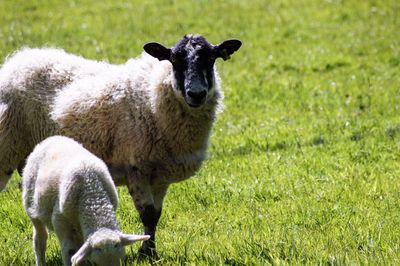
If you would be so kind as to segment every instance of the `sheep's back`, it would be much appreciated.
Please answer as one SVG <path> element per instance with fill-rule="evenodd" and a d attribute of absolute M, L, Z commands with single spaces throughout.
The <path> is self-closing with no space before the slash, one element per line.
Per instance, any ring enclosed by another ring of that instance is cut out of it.
<path fill-rule="evenodd" d="M 131 60 L 127 65 L 122 65 L 105 75 L 96 75 L 75 81 L 57 94 L 52 106 L 51 115 L 52 120 L 56 122 L 60 129 L 60 133 L 78 140 L 89 150 L 109 163 L 115 161 L 127 163 L 130 157 L 126 152 L 127 148 L 132 154 L 136 149 L 138 154 L 147 152 L 144 150 L 149 148 L 147 137 L 150 129 L 153 111 L 150 86 L 151 80 L 150 76 L 153 72 L 149 71 L 149 65 Z M 118 152 L 122 157 L 118 159 Z M 120 154 L 122 146 L 124 151 Z"/>
<path fill-rule="evenodd" d="M 26 48 L 18 51 L 8 58 L 0 70 L 0 96 L 3 101 L 11 100 L 28 101 L 32 102 L 31 107 L 39 105 L 48 105 L 55 93 L 63 88 L 74 80 L 94 75 L 101 72 L 107 71 L 114 66 L 104 62 L 98 62 L 93 60 L 89 60 L 79 56 L 69 54 L 62 50 L 49 48 L 37 49 L 30 49 Z"/>

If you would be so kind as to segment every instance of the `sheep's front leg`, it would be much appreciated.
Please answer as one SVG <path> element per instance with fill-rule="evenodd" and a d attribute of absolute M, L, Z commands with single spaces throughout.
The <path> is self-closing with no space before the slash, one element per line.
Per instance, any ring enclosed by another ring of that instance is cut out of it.
<path fill-rule="evenodd" d="M 140 217 L 144 226 L 144 233 L 151 236 L 149 240 L 143 242 L 139 250 L 139 254 L 143 254 L 148 256 L 157 257 L 156 249 L 155 244 L 155 238 L 156 228 L 160 217 L 162 212 L 162 206 L 164 197 L 167 191 L 167 186 L 153 187 L 152 188 L 152 192 L 154 203 L 153 205 L 145 205 L 140 213 Z"/>
<path fill-rule="evenodd" d="M 33 244 L 35 252 L 36 258 L 36 265 L 39 266 L 44 266 L 45 264 L 45 257 L 46 247 L 48 235 L 47 229 L 41 221 L 36 219 L 32 219 L 33 227 Z"/>
<path fill-rule="evenodd" d="M 139 213 L 142 222 L 144 226 L 144 234 L 150 235 L 150 239 L 146 241 L 143 241 L 139 251 L 139 255 L 156 258 L 157 256 L 155 241 L 155 236 L 156 228 L 161 214 L 163 199 L 169 186 L 165 185 L 153 186 L 150 182 L 150 176 L 141 174 L 139 171 L 135 169 L 129 173 L 127 182 L 129 190 L 134 202 L 136 208 Z"/>

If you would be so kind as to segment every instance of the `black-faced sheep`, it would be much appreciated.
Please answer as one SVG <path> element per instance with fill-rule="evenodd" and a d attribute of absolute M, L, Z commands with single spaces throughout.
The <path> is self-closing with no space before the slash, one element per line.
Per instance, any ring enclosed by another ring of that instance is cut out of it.
<path fill-rule="evenodd" d="M 128 235 L 120 232 L 115 212 L 118 204 L 118 195 L 112 179 L 104 162 L 88 151 L 81 145 L 69 138 L 61 136 L 53 136 L 38 144 L 28 158 L 23 173 L 23 201 L 25 209 L 33 224 L 33 240 L 37 265 L 45 265 L 45 255 L 47 236 L 47 229 L 54 230 L 61 244 L 62 256 L 64 265 L 80 265 L 85 259 L 98 265 L 119 265 L 125 255 L 124 246 L 139 240 L 147 240 L 151 236 Z"/>
<path fill-rule="evenodd" d="M 237 40 L 227 40 L 218 45 L 212 45 L 202 36 L 190 35 L 183 37 L 174 47 L 169 48 L 157 43 L 147 43 L 144 47 L 145 53 L 139 58 L 129 60 L 125 65 L 114 65 L 95 62 L 71 55 L 59 50 L 47 49 L 28 49 L 18 52 L 8 59 L 0 71 L 0 180 L 6 183 L 12 170 L 18 167 L 36 144 L 49 135 L 58 134 L 69 136 L 80 142 L 89 150 L 104 160 L 111 171 L 116 184 L 127 184 L 130 193 L 144 225 L 145 233 L 152 237 L 143 243 L 139 251 L 147 255 L 155 254 L 155 230 L 160 216 L 164 197 L 170 184 L 189 178 L 199 169 L 205 157 L 212 125 L 222 104 L 222 95 L 219 78 L 214 66 L 215 60 L 219 58 L 227 59 L 240 48 L 241 42 Z"/>

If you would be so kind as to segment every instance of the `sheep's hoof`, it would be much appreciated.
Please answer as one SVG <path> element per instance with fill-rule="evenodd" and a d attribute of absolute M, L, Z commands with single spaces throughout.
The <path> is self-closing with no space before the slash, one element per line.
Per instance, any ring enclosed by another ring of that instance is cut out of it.
<path fill-rule="evenodd" d="M 149 260 L 154 261 L 159 259 L 158 255 L 155 248 L 145 247 L 140 247 L 138 251 L 138 259 L 141 260 Z"/>

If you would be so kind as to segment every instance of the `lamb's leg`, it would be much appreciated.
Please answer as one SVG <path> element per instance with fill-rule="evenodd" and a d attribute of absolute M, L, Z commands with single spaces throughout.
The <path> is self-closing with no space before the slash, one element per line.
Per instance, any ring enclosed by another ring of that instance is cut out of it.
<path fill-rule="evenodd" d="M 168 187 L 167 185 L 154 187 L 150 184 L 150 175 L 145 175 L 135 168 L 132 168 L 128 175 L 127 182 L 128 188 L 134 202 L 136 208 L 139 213 L 142 222 L 144 226 L 144 234 L 150 235 L 150 239 L 142 242 L 142 244 L 138 252 L 141 255 L 152 257 L 157 257 L 155 242 L 155 233 L 157 224 L 161 215 L 162 203 Z"/>
<path fill-rule="evenodd" d="M 71 265 L 71 257 L 75 254 L 79 247 L 75 242 L 73 237 L 74 233 L 69 223 L 65 222 L 61 216 L 57 214 L 56 214 L 52 216 L 52 221 L 54 229 L 54 230 L 61 245 L 61 249 L 62 255 L 63 265 Z"/>
<path fill-rule="evenodd" d="M 45 265 L 45 256 L 48 233 L 45 226 L 44 225 L 40 220 L 36 219 L 32 219 L 33 227 L 33 244 L 36 256 L 36 264 L 37 266 L 41 266 Z"/>

